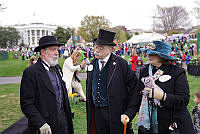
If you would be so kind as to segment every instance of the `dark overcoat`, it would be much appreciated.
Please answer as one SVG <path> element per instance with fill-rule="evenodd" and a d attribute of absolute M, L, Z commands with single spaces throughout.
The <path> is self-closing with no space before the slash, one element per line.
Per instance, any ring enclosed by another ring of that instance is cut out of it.
<path fill-rule="evenodd" d="M 165 72 L 164 73 L 163 75 L 168 75 L 172 78 L 164 82 L 159 81 L 159 79 L 154 82 L 166 93 L 167 97 L 165 101 L 160 101 L 163 106 L 162 108 L 158 107 L 158 114 L 157 112 L 158 122 L 159 134 L 169 134 L 169 127 L 171 122 L 172 116 L 171 117 L 172 113 L 174 116 L 174 120 L 176 121 L 181 132 L 181 134 L 193 134 L 193 127 L 191 117 L 189 111 L 187 110 L 187 106 L 189 102 L 190 96 L 189 86 L 188 83 L 185 70 L 182 68 L 175 65 L 167 64 L 163 64 L 158 68 Z M 140 78 L 149 76 L 148 69 L 148 64 L 146 67 L 142 69 Z M 141 88 L 139 89 L 143 90 L 144 86 L 142 82 L 141 83 Z M 153 73 L 157 72 L 156 71 L 155 66 L 153 69 Z M 173 113 L 173 107 L 175 108 Z"/>
<path fill-rule="evenodd" d="M 133 119 L 139 108 L 139 102 L 137 89 L 136 87 L 137 83 L 137 79 L 134 73 L 128 65 L 128 63 L 123 59 L 111 53 L 107 77 L 107 89 L 109 113 L 110 119 L 109 118 L 110 124 L 110 134 L 122 134 L 123 132 L 123 125 L 121 122 L 121 115 L 124 114 L 128 115 L 130 119 L 130 121 Z M 92 78 L 93 70 L 88 70 L 87 75 L 86 85 L 87 93 L 87 103 L 86 101 L 87 109 L 87 133 L 90 134 L 96 134 L 96 131 L 94 123 L 94 106 L 92 98 Z M 97 59 L 94 59 L 89 66 L 95 66 L 95 63 Z M 132 131 L 128 130 L 127 129 L 127 134 Z"/>
<path fill-rule="evenodd" d="M 22 111 L 28 119 L 28 125 L 30 133 L 36 133 L 43 124 L 47 123 L 51 128 L 53 134 L 60 134 L 59 130 L 57 106 L 56 101 L 56 95 L 48 75 L 46 70 L 42 64 L 40 58 L 39 58 L 36 64 L 33 65 L 25 69 L 22 77 L 20 91 L 20 99 L 21 109 Z M 71 114 L 71 111 L 68 99 L 67 90 L 66 90 L 64 82 L 62 80 L 62 86 L 64 94 L 64 99 L 63 103 L 65 112 L 67 117 L 68 127 L 70 134 L 73 134 L 73 126 Z M 60 66 L 56 65 L 58 69 Z"/>

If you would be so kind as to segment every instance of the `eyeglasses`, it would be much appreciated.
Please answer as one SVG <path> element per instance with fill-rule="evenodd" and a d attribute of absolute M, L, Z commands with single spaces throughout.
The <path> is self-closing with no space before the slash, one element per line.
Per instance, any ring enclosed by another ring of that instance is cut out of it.
<path fill-rule="evenodd" d="M 52 52 L 57 52 L 59 49 L 60 48 L 47 48 Z"/>
<path fill-rule="evenodd" d="M 101 46 L 100 47 L 95 45 L 94 48 L 100 50 L 101 51 L 105 49 L 103 48 L 105 47 Z"/>

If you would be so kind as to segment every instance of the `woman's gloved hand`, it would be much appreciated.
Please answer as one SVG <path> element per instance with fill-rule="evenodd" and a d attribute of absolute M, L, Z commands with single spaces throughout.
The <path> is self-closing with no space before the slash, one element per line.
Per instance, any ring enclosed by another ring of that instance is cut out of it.
<path fill-rule="evenodd" d="M 154 88 L 153 89 L 149 88 L 145 88 L 145 90 L 149 91 L 149 98 L 152 98 L 165 101 L 166 99 L 166 93 L 162 92 L 164 91 L 159 90 L 156 84 L 154 84 Z M 153 95 L 152 93 L 153 90 Z"/>

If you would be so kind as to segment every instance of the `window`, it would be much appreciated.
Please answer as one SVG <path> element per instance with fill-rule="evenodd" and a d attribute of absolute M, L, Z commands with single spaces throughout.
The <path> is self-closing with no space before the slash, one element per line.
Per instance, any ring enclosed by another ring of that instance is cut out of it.
<path fill-rule="evenodd" d="M 37 36 L 40 36 L 40 30 L 35 31 L 37 32 Z"/>
<path fill-rule="evenodd" d="M 28 36 L 30 36 L 30 31 L 28 29 L 27 33 L 28 31 Z"/>
<path fill-rule="evenodd" d="M 35 42 L 35 37 L 32 37 L 32 44 L 36 43 Z"/>
<path fill-rule="evenodd" d="M 46 35 L 45 34 L 45 30 L 42 30 L 42 36 Z"/>
<path fill-rule="evenodd" d="M 32 36 L 35 36 L 35 30 L 31 30 Z"/>

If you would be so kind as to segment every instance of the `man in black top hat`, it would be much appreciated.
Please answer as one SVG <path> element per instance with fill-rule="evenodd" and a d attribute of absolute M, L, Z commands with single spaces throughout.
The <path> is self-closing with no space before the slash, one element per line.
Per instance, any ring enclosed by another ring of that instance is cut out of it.
<path fill-rule="evenodd" d="M 59 44 L 54 36 L 45 36 L 39 39 L 39 46 L 35 48 L 34 52 L 40 52 L 40 57 L 37 62 L 37 63 L 29 67 L 24 70 L 21 82 L 20 93 L 20 102 L 22 111 L 28 119 L 28 128 L 29 134 L 35 134 L 39 132 L 41 134 L 73 134 L 73 126 L 70 107 L 68 99 L 67 91 L 65 87 L 65 83 L 62 80 L 62 71 L 58 63 L 58 48 L 63 44 Z"/>
<path fill-rule="evenodd" d="M 128 63 L 122 58 L 115 55 L 112 53 L 114 45 L 113 40 L 116 33 L 101 29 L 100 28 L 98 38 L 94 39 L 95 59 L 88 66 L 87 78 L 86 82 L 87 96 L 87 106 L 87 134 L 122 134 L 124 127 L 124 123 L 128 123 L 127 126 L 127 134 L 134 134 L 131 126 L 131 122 L 137 112 L 139 108 L 138 99 L 138 95 L 136 87 L 137 83 L 137 79 L 133 71 L 128 67 Z"/>

